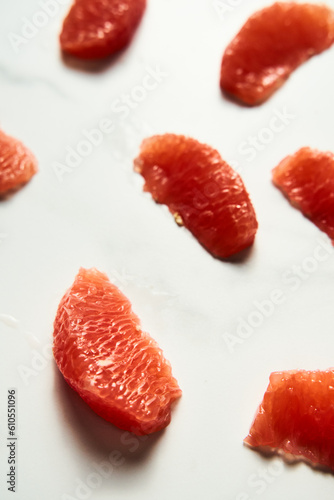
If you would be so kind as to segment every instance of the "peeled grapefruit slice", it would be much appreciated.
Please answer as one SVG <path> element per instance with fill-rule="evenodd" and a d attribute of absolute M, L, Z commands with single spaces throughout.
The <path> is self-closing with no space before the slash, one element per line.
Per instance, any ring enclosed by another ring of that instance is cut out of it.
<path fill-rule="evenodd" d="M 290 460 L 304 460 L 314 465 L 326 467 L 334 469 L 334 369 L 324 371 L 295 371 L 275 372 L 270 375 L 270 381 L 262 402 L 258 409 L 248 435 L 243 442 L 248 445 L 266 453 L 271 452 L 282 453 Z"/>
<path fill-rule="evenodd" d="M 194 139 L 172 134 L 166 134 L 145 139 L 142 144 L 139 156 L 135 160 L 135 170 L 142 174 L 145 180 L 144 190 L 150 192 L 156 202 L 167 205 L 179 225 L 187 227 L 203 246 L 216 257 L 226 258 L 248 247 L 253 243 L 258 226 L 254 209 L 241 178 L 221 157 L 218 152 L 207 145 L 200 143 Z"/>
<path fill-rule="evenodd" d="M 222 90 L 249 105 L 259 104 L 268 98 L 288 78 L 292 71 L 312 56 L 320 53 L 331 46 L 334 41 L 334 12 L 324 5 L 289 3 L 277 2 L 251 16 L 227 48 L 222 59 L 220 83 Z"/>
<path fill-rule="evenodd" d="M 0 130 L 0 196 L 3 196 L 9 192 L 17 189 L 30 180 L 33 175 L 37 172 L 37 161 L 33 154 L 18 140 L 5 134 L 4 132 Z"/>
<path fill-rule="evenodd" d="M 146 0 L 75 0 L 73 5 L 64 21 L 60 38 L 61 47 L 63 51 L 82 59 L 91 59 L 102 58 L 113 54 L 127 46 L 130 42 L 139 23 L 143 15 L 146 5 Z"/>
<path fill-rule="evenodd" d="M 108 279 L 106 275 L 95 269 L 86 270 L 81 268 L 73 283 L 60 302 L 54 324 L 54 339 L 53 350 L 55 359 L 59 369 L 68 383 L 97 414 L 122 429 L 141 435 L 152 433 L 167 426 L 171 418 L 171 404 L 181 396 L 181 391 L 171 371 L 171 366 L 165 359 L 161 350 L 153 339 L 141 330 L 139 318 L 132 312 L 130 301 Z"/>
<path fill-rule="evenodd" d="M 272 172 L 273 180 L 274 184 L 286 195 L 290 202 L 331 238 L 332 242 L 334 241 L 334 154 L 330 152 L 322 152 L 305 147 L 296 152 L 295 154 L 284 159 Z"/>

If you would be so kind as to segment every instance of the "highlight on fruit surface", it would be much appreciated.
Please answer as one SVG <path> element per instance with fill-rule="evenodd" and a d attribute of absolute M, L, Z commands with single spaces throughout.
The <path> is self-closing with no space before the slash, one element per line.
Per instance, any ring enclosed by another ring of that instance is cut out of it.
<path fill-rule="evenodd" d="M 53 354 L 59 369 L 68 383 L 97 414 L 122 429 L 141 435 L 149 434 L 161 430 L 169 424 L 171 417 L 171 408 L 176 400 L 181 396 L 181 391 L 172 373 L 171 367 L 156 342 L 146 333 L 142 331 L 139 318 L 132 311 L 130 302 L 116 286 L 111 283 L 106 275 L 95 269 L 85 269 L 81 268 L 72 285 L 67 291 L 60 302 L 54 324 L 54 333 Z"/>
<path fill-rule="evenodd" d="M 18 189 L 23 185 L 27 183 L 38 170 L 37 161 L 31 151 L 18 140 L 6 134 L 0 130 L 0 198 Z"/>
<path fill-rule="evenodd" d="M 220 81 L 221 89 L 228 94 L 249 105 L 259 104 L 269 98 L 271 94 L 277 90 L 297 67 L 314 55 L 322 52 L 330 47 L 334 41 L 334 11 L 325 5 L 308 3 L 282 2 L 278 2 L 257 12 L 250 17 L 226 49 L 222 59 Z"/>
<path fill-rule="evenodd" d="M 272 453 L 282 454 L 290 462 L 301 460 L 305 461 L 314 466 L 334 470 L 334 368 L 324 371 L 315 371 L 297 370 L 271 373 L 269 384 L 244 443 L 249 446 L 267 454 Z"/>
<path fill-rule="evenodd" d="M 227 258 L 247 248 L 253 244 L 258 225 L 254 209 L 241 177 L 223 160 L 218 152 L 209 146 L 191 138 L 180 135 L 170 134 L 164 134 L 145 139 L 142 143 L 139 155 L 134 161 L 136 171 L 140 173 L 145 180 L 144 190 L 150 192 L 156 202 L 167 205 L 178 225 L 184 225 L 211 254 L 220 258 Z"/>
<path fill-rule="evenodd" d="M 323 231 L 334 241 L 334 154 L 330 152 L 323 152 L 306 147 L 304 147 L 292 155 L 285 158 L 272 172 L 273 183 L 283 192 L 293 206 L 297 208 L 319 228 Z"/>
<path fill-rule="evenodd" d="M 74 2 L 66 18 L 65 18 L 60 36 L 60 44 L 63 51 L 76 57 L 84 59 L 98 59 L 107 57 L 112 55 L 124 48 L 129 44 L 143 16 L 146 6 L 146 0 L 74 0 Z"/>

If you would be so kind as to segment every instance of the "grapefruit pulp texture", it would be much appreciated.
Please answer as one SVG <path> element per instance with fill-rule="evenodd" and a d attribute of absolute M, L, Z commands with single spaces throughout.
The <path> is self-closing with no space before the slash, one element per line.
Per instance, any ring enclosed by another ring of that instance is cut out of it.
<path fill-rule="evenodd" d="M 221 157 L 218 152 L 209 146 L 181 135 L 167 134 L 148 138 L 143 141 L 139 155 L 135 160 L 135 170 L 142 174 L 145 180 L 144 190 L 150 192 L 154 200 L 159 203 L 166 204 L 173 215 L 177 223 L 186 227 L 210 253 L 217 257 L 226 258 L 252 245 L 258 226 L 254 209 L 241 178 Z"/>
<path fill-rule="evenodd" d="M 139 23 L 144 13 L 146 5 L 146 0 L 75 0 L 67 16 L 64 21 L 60 37 L 60 44 L 63 51 L 82 59 L 94 59 L 107 57 L 126 47 L 130 42 Z"/>
<path fill-rule="evenodd" d="M 258 409 L 248 435 L 244 440 L 245 444 L 266 452 L 282 452 L 290 461 L 302 459 L 314 465 L 327 467 L 334 470 L 334 369 L 324 371 L 307 371 L 301 370 L 295 371 L 275 372 L 270 375 L 270 381 L 262 402 Z"/>
<path fill-rule="evenodd" d="M 33 154 L 18 140 L 5 134 L 4 132 L 0 130 L 0 197 L 28 182 L 38 169 L 37 165 L 37 161 Z"/>
<path fill-rule="evenodd" d="M 172 374 L 171 367 L 155 341 L 146 333 L 141 330 L 139 318 L 132 312 L 130 301 L 109 280 L 106 275 L 95 269 L 85 269 L 81 268 L 73 284 L 66 292 L 59 305 L 54 324 L 54 342 L 53 347 L 54 357 L 59 369 L 68 383 L 97 414 L 122 429 L 141 435 L 147 434 L 160 430 L 169 424 L 171 417 L 171 407 L 174 401 L 181 396 L 181 390 Z"/>
<path fill-rule="evenodd" d="M 334 241 L 334 154 L 330 152 L 322 152 L 305 147 L 296 152 L 295 154 L 286 158 L 273 170 L 272 174 L 273 182 L 286 196 L 293 206 L 297 207 L 306 216 L 323 231 Z"/>
<path fill-rule="evenodd" d="M 334 12 L 324 5 L 289 3 L 278 2 L 252 15 L 226 49 L 222 60 L 220 82 L 221 89 L 241 101 L 249 105 L 259 104 L 267 99 L 288 78 L 292 71 L 312 56 L 320 53 L 330 47 L 334 41 Z"/>

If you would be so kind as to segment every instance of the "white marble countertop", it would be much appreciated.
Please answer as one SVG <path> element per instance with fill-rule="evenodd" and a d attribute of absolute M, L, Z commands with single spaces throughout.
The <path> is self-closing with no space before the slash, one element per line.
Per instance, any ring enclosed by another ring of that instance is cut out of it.
<path fill-rule="evenodd" d="M 218 85 L 222 51 L 249 15 L 269 1 L 151 0 L 131 46 L 103 68 L 100 64 L 82 65 L 61 58 L 57 37 L 69 2 L 54 0 L 54 14 L 42 16 L 42 0 L 14 0 L 0 3 L 0 125 L 4 131 L 22 140 L 38 157 L 39 173 L 18 193 L 0 205 L 0 419 L 0 499 L 14 498 L 6 484 L 7 465 L 6 432 L 7 389 L 17 389 L 18 477 L 16 499 L 169 500 L 228 500 L 300 498 L 333 500 L 333 477 L 304 466 L 289 467 L 278 459 L 268 460 L 242 446 L 271 371 L 297 368 L 324 369 L 334 365 L 333 300 L 334 250 L 326 236 L 289 204 L 271 183 L 271 170 L 285 156 L 306 145 L 324 150 L 334 150 L 332 100 L 334 84 L 334 48 L 302 65 L 276 94 L 262 106 L 249 109 L 222 98 Z M 101 269 L 130 299 L 145 328 L 161 346 L 184 393 L 165 432 L 142 441 L 134 440 L 98 417 L 65 385 L 50 355 L 54 317 L 60 299 L 81 266 Z M 241 173 L 254 205 L 260 225 L 255 244 L 245 261 L 225 263 L 211 257 L 185 229 L 177 226 L 165 207 L 157 205 L 142 190 L 142 178 L 133 172 L 133 161 L 145 136 L 163 132 L 185 133 L 216 148 Z M 279 133 L 269 128 L 275 115 L 282 123 Z"/>

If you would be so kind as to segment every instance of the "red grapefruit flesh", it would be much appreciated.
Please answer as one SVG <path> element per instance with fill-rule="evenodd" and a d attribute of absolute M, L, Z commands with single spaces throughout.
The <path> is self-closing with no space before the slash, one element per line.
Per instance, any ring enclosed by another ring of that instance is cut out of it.
<path fill-rule="evenodd" d="M 37 172 L 37 161 L 33 154 L 18 140 L 5 134 L 4 132 L 0 130 L 0 196 L 3 196 L 8 193 L 17 189 L 30 180 L 33 175 Z"/>
<path fill-rule="evenodd" d="M 95 59 L 107 57 L 126 47 L 130 42 L 144 13 L 146 5 L 146 0 L 75 0 L 73 5 L 64 21 L 60 38 L 60 42 L 62 50 L 67 53 L 83 59 Z"/>
<path fill-rule="evenodd" d="M 315 224 L 331 238 L 332 242 L 334 241 L 334 154 L 330 152 L 322 152 L 305 147 L 296 152 L 295 154 L 286 158 L 273 170 L 272 175 L 274 184 L 286 195 L 292 205 L 296 207 Z"/>
<path fill-rule="evenodd" d="M 227 48 L 224 54 L 221 67 L 220 85 L 222 90 L 249 105 L 256 105 L 266 100 L 275 90 L 279 88 L 296 68 L 312 56 L 320 53 L 330 47 L 334 41 L 334 12 L 324 5 L 289 3 L 277 2 L 251 16 Z"/>
<path fill-rule="evenodd" d="M 218 152 L 207 145 L 200 143 L 194 139 L 172 134 L 166 134 L 145 139 L 142 144 L 139 156 L 135 160 L 135 170 L 142 174 L 145 180 L 144 190 L 150 192 L 156 202 L 167 205 L 179 225 L 184 225 L 212 255 L 221 258 L 227 258 L 252 245 L 258 226 L 254 209 L 241 178 L 221 157 Z"/>
<path fill-rule="evenodd" d="M 106 275 L 95 269 L 86 270 L 81 268 L 73 283 L 60 302 L 54 324 L 54 339 L 53 350 L 55 359 L 59 369 L 68 383 L 97 414 L 122 429 L 130 431 L 138 435 L 144 435 L 160 430 L 169 424 L 171 417 L 171 404 L 181 396 L 181 391 L 172 373 L 170 365 L 155 341 L 146 333 L 141 330 L 139 318 L 132 312 L 130 301 L 108 279 Z"/>
<path fill-rule="evenodd" d="M 245 444 L 264 452 L 271 452 L 282 453 L 290 460 L 305 460 L 313 465 L 327 467 L 334 470 L 334 369 L 324 371 L 295 371 L 275 372 L 270 375 L 270 381 L 262 402 L 258 409 L 248 435 L 244 440 Z"/>

